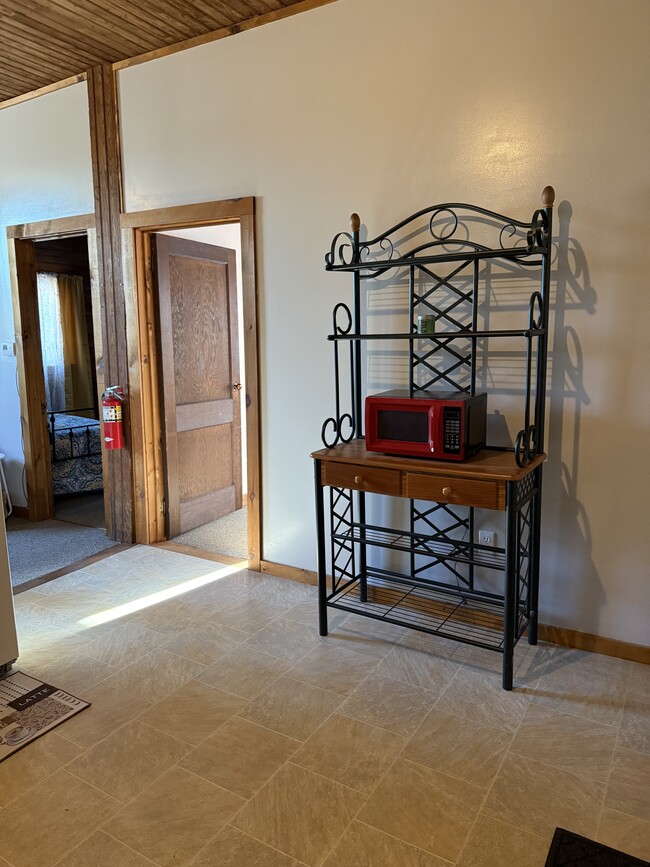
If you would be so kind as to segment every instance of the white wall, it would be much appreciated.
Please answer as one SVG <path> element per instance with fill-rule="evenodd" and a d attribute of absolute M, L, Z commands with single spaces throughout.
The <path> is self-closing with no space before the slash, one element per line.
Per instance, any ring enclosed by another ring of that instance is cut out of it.
<path fill-rule="evenodd" d="M 81 83 L 43 97 L 0 111 L 0 342 L 14 343 L 14 329 L 6 241 L 6 226 L 32 221 L 88 213 L 94 211 L 86 83 Z M 0 451 L 5 452 L 5 469 L 12 499 L 15 505 L 26 505 L 23 483 L 24 460 L 21 439 L 19 399 L 17 390 L 15 358 L 0 355 Z"/>
<path fill-rule="evenodd" d="M 527 219 L 548 182 L 557 188 L 564 251 L 554 272 L 553 368 L 543 530 L 542 621 L 633 642 L 647 641 L 649 536 L 645 524 L 648 481 L 649 256 L 646 236 L 650 184 L 648 95 L 650 5 L 641 0 L 613 4 L 608 0 L 551 0 L 543 8 L 510 0 L 489 4 L 476 0 L 401 0 L 341 0 L 334 4 L 206 46 L 123 71 L 120 77 L 127 208 L 133 210 L 252 194 L 258 197 L 258 241 L 261 338 L 264 558 L 313 569 L 315 558 L 310 451 L 318 447 L 321 422 L 333 411 L 330 349 L 325 341 L 334 302 L 349 298 L 349 279 L 323 273 L 323 255 L 334 233 L 347 228 L 348 214 L 357 209 L 373 235 L 420 207 L 442 201 L 468 201 Z"/>

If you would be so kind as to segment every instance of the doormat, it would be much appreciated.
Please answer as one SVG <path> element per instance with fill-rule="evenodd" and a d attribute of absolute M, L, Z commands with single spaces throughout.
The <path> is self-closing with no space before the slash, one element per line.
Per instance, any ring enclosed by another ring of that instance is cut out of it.
<path fill-rule="evenodd" d="M 585 867 L 648 867 L 650 862 L 631 856 L 561 828 L 556 829 L 544 867 L 569 867 L 569 865 L 585 865 Z"/>
<path fill-rule="evenodd" d="M 89 706 L 89 702 L 83 701 L 54 686 L 47 684 L 18 671 L 0 680 L 0 762 L 29 743 Z"/>

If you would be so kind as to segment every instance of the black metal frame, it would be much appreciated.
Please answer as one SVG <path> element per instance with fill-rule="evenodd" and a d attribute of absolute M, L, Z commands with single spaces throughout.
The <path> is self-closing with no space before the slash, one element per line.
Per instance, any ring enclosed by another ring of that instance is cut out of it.
<path fill-rule="evenodd" d="M 55 416 L 64 415 L 73 415 L 80 412 L 95 411 L 93 407 L 70 410 L 48 412 L 49 423 L 48 432 L 51 448 L 51 464 L 60 463 L 87 457 L 101 455 L 101 440 L 98 449 L 92 451 L 91 440 L 91 431 L 96 431 L 101 423 L 95 419 L 87 419 L 92 423 L 87 426 L 67 427 L 54 428 Z M 68 457 L 56 457 L 56 433 L 64 435 L 67 430 L 70 452 Z M 79 437 L 85 435 L 85 452 L 80 445 Z"/>
<path fill-rule="evenodd" d="M 445 204 L 423 209 L 370 241 L 360 241 L 360 218 L 352 215 L 352 232 L 336 234 L 326 258 L 326 271 L 349 271 L 353 276 L 353 309 L 339 302 L 334 309 L 332 334 L 335 375 L 335 414 L 323 424 L 322 439 L 328 449 L 363 435 L 361 343 L 367 340 L 404 340 L 409 346 L 409 390 L 411 394 L 438 385 L 475 395 L 479 343 L 489 338 L 524 338 L 526 347 L 523 425 L 512 449 L 517 466 L 524 468 L 543 451 L 551 252 L 553 190 L 546 188 L 544 209 L 536 210 L 528 224 L 479 207 L 463 204 Z M 447 637 L 503 653 L 503 688 L 513 688 L 513 647 L 527 629 L 529 644 L 537 642 L 537 613 L 542 473 L 541 463 L 518 481 L 506 483 L 506 547 L 489 549 L 474 542 L 474 507 L 410 500 L 409 531 L 379 527 L 366 523 L 366 493 L 330 487 L 330 554 L 333 587 L 327 592 L 325 516 L 320 460 L 314 460 L 318 538 L 319 622 L 321 635 L 327 635 L 327 606 Z M 492 260 L 540 269 L 540 289 L 530 294 L 526 327 L 518 330 L 481 330 L 478 326 L 479 288 Z M 363 334 L 361 317 L 361 283 L 392 271 L 408 276 L 410 332 L 394 334 Z M 408 554 L 411 568 L 406 573 L 367 566 L 367 549 L 377 547 Z M 489 593 L 475 586 L 475 567 L 503 572 L 503 594 Z M 350 410 L 342 411 L 339 343 L 349 344 Z M 427 239 L 401 255 L 397 253 L 397 236 L 413 237 L 424 220 Z M 477 226 L 497 233 L 497 243 L 492 247 L 469 240 L 469 229 Z M 416 323 L 420 310 L 434 316 L 436 329 L 433 334 L 418 334 Z M 445 567 L 453 584 L 426 576 L 437 565 Z M 442 277 L 438 265 L 452 263 L 452 273 Z"/>

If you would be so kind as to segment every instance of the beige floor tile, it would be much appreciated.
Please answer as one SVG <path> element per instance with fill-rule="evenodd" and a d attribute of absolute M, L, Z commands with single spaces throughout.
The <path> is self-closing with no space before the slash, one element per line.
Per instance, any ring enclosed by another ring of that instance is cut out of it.
<path fill-rule="evenodd" d="M 136 798 L 119 813 L 106 823 L 104 830 L 124 843 L 164 867 L 178 867 L 189 863 L 234 815 L 245 802 L 237 796 L 179 767 L 174 767 Z"/>
<path fill-rule="evenodd" d="M 116 668 L 85 655 L 81 650 L 76 652 L 67 654 L 34 672 L 30 671 L 29 673 L 80 698 L 85 698 L 86 692 L 116 672 Z"/>
<path fill-rule="evenodd" d="M 154 604 L 138 613 L 134 618 L 134 622 L 160 633 L 170 638 L 178 635 L 187 629 L 196 626 L 210 616 L 210 612 L 199 605 L 195 605 L 183 598 L 179 597 Z"/>
<path fill-rule="evenodd" d="M 289 662 L 252 649 L 243 644 L 227 655 L 223 657 L 214 665 L 202 672 L 197 679 L 249 699 L 255 698 L 285 671 L 289 666 Z"/>
<path fill-rule="evenodd" d="M 319 644 L 286 672 L 287 676 L 342 694 L 347 694 L 357 687 L 374 668 L 377 664 L 377 660 L 367 654 L 333 648 Z"/>
<path fill-rule="evenodd" d="M 279 618 L 254 634 L 246 642 L 247 646 L 292 662 L 296 661 L 318 646 L 319 642 L 318 628 L 282 618 Z"/>
<path fill-rule="evenodd" d="M 406 760 L 399 759 L 385 776 L 359 815 L 359 819 L 404 841 L 452 862 L 456 860 L 471 829 L 484 797 L 483 789 Z"/>
<path fill-rule="evenodd" d="M 47 631 L 53 627 L 57 626 L 61 627 L 61 623 L 63 616 L 61 613 L 31 601 L 21 605 L 15 609 L 15 617 L 19 643 L 23 635 L 27 635 L 32 636 L 39 632 Z M 39 597 L 39 602 L 46 598 L 44 597 Z"/>
<path fill-rule="evenodd" d="M 84 841 L 58 863 L 55 867 L 109 867 L 151 867 L 153 862 L 101 831 L 97 831 Z"/>
<path fill-rule="evenodd" d="M 75 633 L 56 627 L 54 627 L 46 633 L 40 633 L 36 639 L 31 635 L 29 639 L 23 637 L 20 642 L 20 667 L 26 671 L 33 671 L 38 670 L 56 661 L 69 654 L 73 654 L 88 646 L 89 642 L 87 637 L 82 633 Z"/>
<path fill-rule="evenodd" d="M 324 864 L 324 867 L 449 867 L 450 862 L 404 842 L 364 823 L 354 820 Z"/>
<path fill-rule="evenodd" d="M 377 657 L 382 658 L 396 645 L 404 638 L 408 631 L 402 627 L 386 622 L 379 622 L 361 616 L 351 615 L 339 626 L 329 625 L 330 608 L 328 612 L 328 626 L 330 630 L 328 636 L 319 639 L 325 644 L 364 653 Z"/>
<path fill-rule="evenodd" d="M 550 709 L 578 716 L 608 725 L 618 725 L 623 712 L 625 691 L 625 680 L 606 673 L 602 667 L 590 667 L 586 664 L 568 664 L 555 667 L 551 664 L 545 673 L 540 677 L 534 690 L 533 701 Z"/>
<path fill-rule="evenodd" d="M 221 579 L 219 579 L 189 591 L 186 595 L 187 600 L 193 604 L 202 606 L 211 613 L 215 613 L 227 606 L 247 595 L 248 591 L 243 587 L 232 584 L 227 584 Z"/>
<path fill-rule="evenodd" d="M 625 749 L 619 748 L 615 752 L 612 772 L 610 777 L 605 800 L 605 806 L 613 810 L 632 815 L 645 820 L 650 819 L 650 756 Z"/>
<path fill-rule="evenodd" d="M 407 630 L 399 642 L 400 646 L 407 647 L 427 653 L 429 656 L 441 659 L 453 659 L 460 662 L 467 657 L 472 648 L 466 644 L 450 639 L 413 630 Z"/>
<path fill-rule="evenodd" d="M 645 664 L 637 663 L 630 663 L 630 672 L 627 685 L 627 697 L 635 704 L 639 702 L 646 704 L 650 704 L 650 666 Z"/>
<path fill-rule="evenodd" d="M 506 691 L 501 688 L 501 680 L 495 676 L 463 667 L 458 672 L 454 679 L 445 690 L 436 703 L 436 708 L 442 711 L 467 718 L 483 724 L 500 728 L 509 731 L 516 731 L 529 703 L 528 695 L 518 690 Z"/>
<path fill-rule="evenodd" d="M 186 755 L 189 749 L 188 745 L 137 720 L 132 720 L 107 738 L 80 756 L 68 765 L 68 770 L 90 784 L 124 803 L 130 800 Z"/>
<path fill-rule="evenodd" d="M 508 755 L 500 769 L 483 809 L 484 814 L 546 838 L 559 826 L 591 838 L 595 833 L 598 815 L 603 796 L 604 784 L 575 774 L 515 755 Z"/>
<path fill-rule="evenodd" d="M 319 865 L 341 835 L 364 799 L 359 793 L 328 779 L 288 763 L 254 796 L 235 818 L 233 823 L 236 827 L 267 844 L 309 865 Z"/>
<path fill-rule="evenodd" d="M 529 867 L 544 867 L 552 837 L 552 833 L 545 838 L 519 829 L 481 814 L 457 863 L 458 867 L 518 867 L 522 865 Z"/>
<path fill-rule="evenodd" d="M 0 807 L 3 807 L 38 784 L 57 770 L 71 761 L 80 753 L 81 748 L 61 737 L 55 732 L 50 732 L 30 743 L 28 748 L 22 749 L 5 759 L 0 765 Z"/>
<path fill-rule="evenodd" d="M 511 752 L 598 780 L 606 781 L 611 767 L 617 731 L 615 727 L 604 725 L 588 720 L 550 710 L 531 702 L 511 746 Z"/>
<path fill-rule="evenodd" d="M 289 609 L 283 616 L 287 619 L 304 623 L 311 626 L 318 626 L 318 604 L 316 596 L 300 602 Z M 350 616 L 348 612 L 328 609 L 328 621 L 330 629 L 334 629 L 343 624 Z"/>
<path fill-rule="evenodd" d="M 292 759 L 294 763 L 369 795 L 405 745 L 405 740 L 398 735 L 344 716 L 333 714 L 307 741 Z"/>
<path fill-rule="evenodd" d="M 598 833 L 596 839 L 606 845 L 638 858 L 650 861 L 650 822 L 604 807 L 601 815 Z"/>
<path fill-rule="evenodd" d="M 235 716 L 184 758 L 180 763 L 181 766 L 248 800 L 298 749 L 300 742 Z"/>
<path fill-rule="evenodd" d="M 431 691 L 395 680 L 381 677 L 371 674 L 344 702 L 339 709 L 340 713 L 370 724 L 380 727 L 404 736 L 411 736 L 421 723 L 431 708 L 436 697 Z"/>
<path fill-rule="evenodd" d="M 473 721 L 443 713 L 434 708 L 429 714 L 409 743 L 404 752 L 404 757 L 431 768 L 485 788 L 489 787 L 497 772 L 512 736 L 501 729 L 481 725 Z"/>
<path fill-rule="evenodd" d="M 252 587 L 250 593 L 260 599 L 274 602 L 279 598 L 283 604 L 292 606 L 304 601 L 317 599 L 317 588 L 312 585 L 287 579 L 267 576 L 267 580 L 257 587 Z"/>
<path fill-rule="evenodd" d="M 20 797 L 2 811 L 2 820 L 0 824 L 0 851 L 16 867 L 48 867 L 55 864 L 61 854 L 73 848 L 95 831 L 99 824 L 111 816 L 120 806 L 119 802 L 84 782 L 66 770 L 62 768 L 36 787 Z"/>
<path fill-rule="evenodd" d="M 645 704 L 640 701 L 636 702 L 628 696 L 623 712 L 619 730 L 619 745 L 632 750 L 645 753 L 650 753 L 650 704 Z"/>
<path fill-rule="evenodd" d="M 110 632 L 86 645 L 83 652 L 87 655 L 117 668 L 121 668 L 137 660 L 162 644 L 165 638 L 158 633 L 139 624 L 129 622 L 118 626 Z"/>
<path fill-rule="evenodd" d="M 205 666 L 159 648 L 120 670 L 108 679 L 108 684 L 133 694 L 147 701 L 156 702 L 161 700 L 183 685 L 187 681 L 199 675 L 205 670 Z"/>
<path fill-rule="evenodd" d="M 211 615 L 210 620 L 214 622 L 222 623 L 234 629 L 250 634 L 254 633 L 268 625 L 287 610 L 287 606 L 254 597 L 248 594 L 242 598 L 222 608 Z"/>
<path fill-rule="evenodd" d="M 137 716 L 149 707 L 150 703 L 105 683 L 101 683 L 84 693 L 85 700 L 91 702 L 91 706 L 64 723 L 57 730 L 60 735 L 84 748 L 90 748 L 112 733 L 126 722 Z"/>
<path fill-rule="evenodd" d="M 230 628 L 224 625 L 208 621 L 204 621 L 182 632 L 164 645 L 165 649 L 184 657 L 209 666 L 213 664 L 242 643 L 248 638 L 247 634 Z"/>
<path fill-rule="evenodd" d="M 42 607 L 57 613 L 66 618 L 82 618 L 96 614 L 111 607 L 112 594 L 104 589 L 97 588 L 87 584 L 80 584 L 75 587 L 67 590 L 58 590 L 42 597 L 37 604 Z"/>
<path fill-rule="evenodd" d="M 200 854 L 193 863 L 193 867 L 239 867 L 298 867 L 298 863 L 292 858 L 266 845 L 233 827 L 227 826 L 217 836 Z"/>
<path fill-rule="evenodd" d="M 139 718 L 144 722 L 193 745 L 197 745 L 247 704 L 247 700 L 196 680 L 192 680 L 144 712 Z"/>
<path fill-rule="evenodd" d="M 242 718 L 266 727 L 285 735 L 302 741 L 306 740 L 339 705 L 341 701 L 340 695 L 282 676 L 264 692 L 251 702 L 240 714 Z"/>
<path fill-rule="evenodd" d="M 388 677 L 434 691 L 438 696 L 442 690 L 453 678 L 459 667 L 458 662 L 429 653 L 425 650 L 412 648 L 401 645 L 392 649 L 381 661 L 376 670 L 377 675 Z"/>

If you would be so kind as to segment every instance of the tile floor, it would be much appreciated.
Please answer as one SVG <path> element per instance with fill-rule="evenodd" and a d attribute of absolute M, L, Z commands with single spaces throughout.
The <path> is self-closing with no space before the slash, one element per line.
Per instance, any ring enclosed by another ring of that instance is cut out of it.
<path fill-rule="evenodd" d="M 171 551 L 138 546 L 16 597 L 21 647 L 20 668 L 93 702 L 93 706 L 0 764 L 0 866 L 5 867 L 133 867 L 181 865 L 208 867 L 292 867 L 303 864 L 330 867 L 534 867 L 543 865 L 556 824 L 645 858 L 650 858 L 650 669 L 633 663 L 552 646 L 517 647 L 515 692 L 501 691 L 498 655 L 332 611 L 329 638 L 317 635 L 315 588 L 227 567 Z"/>

